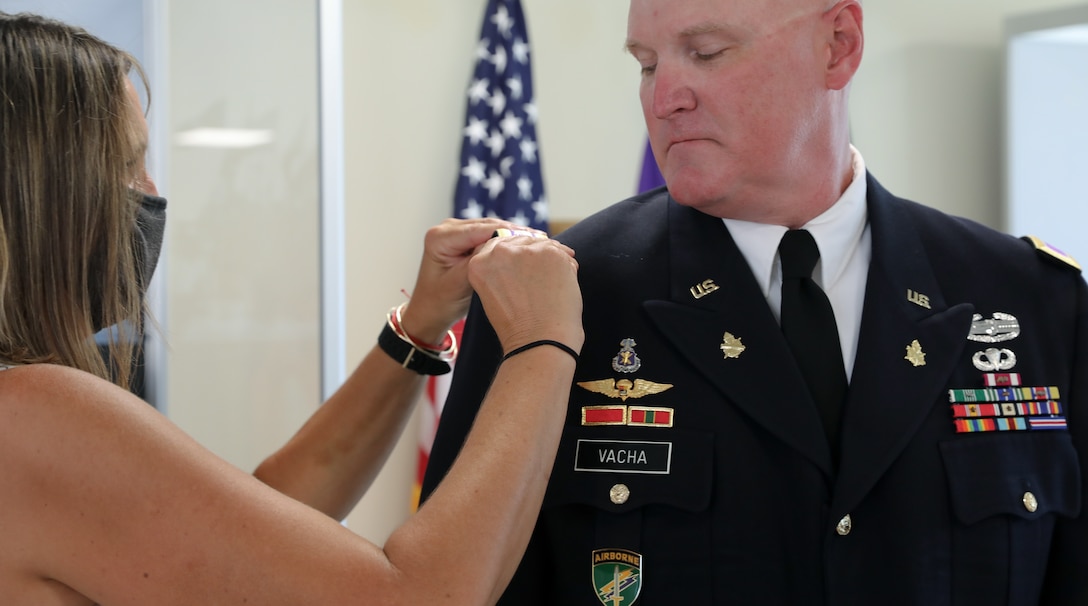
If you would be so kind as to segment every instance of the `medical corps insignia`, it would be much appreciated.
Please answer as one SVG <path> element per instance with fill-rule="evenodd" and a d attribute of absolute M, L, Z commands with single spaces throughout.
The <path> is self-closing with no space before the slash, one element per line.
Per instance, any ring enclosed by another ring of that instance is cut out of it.
<path fill-rule="evenodd" d="M 592 551 L 592 570 L 593 586 L 599 600 L 606 606 L 631 606 L 639 596 L 642 578 L 641 555 L 632 551 L 620 549 L 602 549 Z"/>

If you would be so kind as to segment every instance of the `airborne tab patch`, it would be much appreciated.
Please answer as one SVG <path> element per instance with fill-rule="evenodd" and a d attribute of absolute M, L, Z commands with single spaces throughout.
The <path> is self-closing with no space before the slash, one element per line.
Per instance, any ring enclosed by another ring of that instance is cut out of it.
<path fill-rule="evenodd" d="M 592 573 L 594 589 L 598 598 L 604 606 L 631 606 L 638 598 L 642 582 L 642 555 L 626 549 L 599 549 L 592 552 Z"/>

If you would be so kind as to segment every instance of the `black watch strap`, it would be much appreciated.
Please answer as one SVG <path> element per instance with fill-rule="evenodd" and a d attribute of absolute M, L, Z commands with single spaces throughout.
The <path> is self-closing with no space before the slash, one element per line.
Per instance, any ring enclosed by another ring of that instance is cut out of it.
<path fill-rule="evenodd" d="M 451 372 L 450 364 L 434 355 L 416 347 L 411 343 L 401 338 L 387 321 L 378 337 L 378 345 L 386 353 L 405 368 L 424 375 L 441 375 Z"/>

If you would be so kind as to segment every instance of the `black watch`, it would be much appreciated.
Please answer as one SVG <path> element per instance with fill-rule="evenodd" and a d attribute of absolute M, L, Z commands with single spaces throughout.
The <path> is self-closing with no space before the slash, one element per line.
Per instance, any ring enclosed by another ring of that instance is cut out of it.
<path fill-rule="evenodd" d="M 401 338 L 387 321 L 378 337 L 378 346 L 403 367 L 423 375 L 441 375 L 451 372 L 451 367 L 449 363 L 430 353 L 418 348 L 411 343 Z"/>

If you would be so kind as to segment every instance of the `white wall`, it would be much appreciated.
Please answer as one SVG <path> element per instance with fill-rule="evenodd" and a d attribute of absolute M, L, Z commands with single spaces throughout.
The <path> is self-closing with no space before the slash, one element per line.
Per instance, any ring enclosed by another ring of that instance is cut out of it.
<path fill-rule="evenodd" d="M 1008 189 L 1007 225 L 1012 233 L 1044 234 L 1048 241 L 1059 243 L 1062 250 L 1083 262 L 1088 261 L 1088 243 L 1083 236 L 1088 214 L 1088 147 L 1084 146 L 1088 138 L 1088 25 L 1078 28 L 1075 36 L 1067 29 L 1017 35 L 1013 40 L 1008 61 L 1010 66 L 1007 142 Z M 1088 21 L 1088 9 L 1079 18 Z"/>
<path fill-rule="evenodd" d="M 852 93 L 853 136 L 873 174 L 895 193 L 955 214 L 967 216 L 997 228 L 1004 224 L 1002 216 L 1003 30 L 1007 17 L 1070 5 L 1069 0 L 917 0 L 910 2 L 869 0 L 865 1 L 866 53 Z"/>

